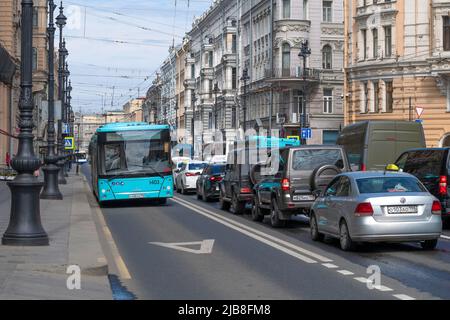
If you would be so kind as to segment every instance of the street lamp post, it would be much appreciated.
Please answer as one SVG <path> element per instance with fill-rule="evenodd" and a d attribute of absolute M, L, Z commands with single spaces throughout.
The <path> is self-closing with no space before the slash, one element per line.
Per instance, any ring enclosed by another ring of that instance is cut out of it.
<path fill-rule="evenodd" d="M 62 123 L 64 116 L 64 94 L 63 90 L 64 80 L 64 63 L 67 52 L 63 38 L 63 29 L 66 24 L 67 19 L 63 13 L 63 9 L 62 2 L 59 8 L 60 12 L 56 19 L 56 23 L 59 29 L 59 51 L 58 82 L 58 98 L 60 102 L 61 106 L 61 119 L 58 120 L 58 137 L 57 141 L 58 147 L 58 157 L 59 159 L 57 164 L 60 169 L 58 176 L 58 184 L 67 184 L 64 174 L 64 151 Z"/>
<path fill-rule="evenodd" d="M 71 106 L 71 92 L 72 90 L 71 81 L 68 81 L 68 79 L 70 74 L 67 63 L 66 64 L 66 83 L 67 87 L 66 92 L 66 118 L 65 122 L 68 124 L 69 130 L 69 136 L 73 138 L 73 127 L 74 117 Z M 71 170 L 71 166 L 72 162 L 70 161 L 66 161 L 66 174 L 68 177 L 67 172 Z M 73 154 L 73 150 L 69 150 L 67 154 Z"/>
<path fill-rule="evenodd" d="M 196 110 L 195 105 L 196 101 L 195 90 L 192 90 L 191 93 L 191 101 L 193 113 L 191 123 L 192 144 L 193 156 L 195 156 L 195 126 Z"/>
<path fill-rule="evenodd" d="M 55 88 L 54 67 L 54 37 L 55 33 L 54 20 L 54 11 L 57 6 L 55 5 L 53 0 L 48 0 L 49 14 L 49 24 L 47 29 L 49 49 L 48 50 L 48 116 L 47 135 L 47 154 L 45 160 L 45 166 L 43 167 L 44 177 L 44 188 L 41 194 L 41 199 L 56 200 L 62 200 L 63 197 L 59 189 L 58 180 L 58 175 L 59 169 L 56 165 L 58 159 L 55 153 L 55 139 L 54 116 L 54 92 Z"/>
<path fill-rule="evenodd" d="M 2 245 L 19 246 L 43 246 L 49 244 L 49 239 L 41 224 L 39 195 L 43 185 L 33 173 L 40 168 L 40 161 L 36 156 L 34 152 L 33 143 L 34 136 L 32 132 L 33 128 L 32 72 L 33 48 L 32 42 L 33 38 L 33 0 L 22 0 L 21 7 L 21 82 L 21 94 L 19 106 L 20 114 L 19 126 L 20 130 L 17 155 L 11 161 L 12 168 L 17 171 L 18 174 L 14 180 L 8 183 L 11 193 L 11 204 L 10 219 L 8 227 L 2 238 Z"/>
<path fill-rule="evenodd" d="M 306 109 L 307 105 L 306 96 L 306 88 L 307 90 L 306 81 L 306 63 L 307 57 L 311 55 L 311 50 L 309 46 L 308 40 L 306 40 L 301 43 L 301 47 L 300 51 L 299 56 L 303 58 L 303 111 L 301 117 L 301 128 L 307 128 L 309 127 L 309 123 L 307 123 L 307 114 Z M 301 143 L 302 145 L 306 144 L 306 139 L 302 138 Z"/>
<path fill-rule="evenodd" d="M 243 123 L 242 127 L 245 133 L 246 127 L 246 113 L 247 109 L 246 105 L 247 93 L 247 81 L 251 79 L 250 78 L 248 74 L 248 69 L 244 67 L 243 74 L 240 80 L 244 82 L 244 87 L 243 106 Z"/>
<path fill-rule="evenodd" d="M 70 93 L 69 92 L 69 81 L 68 81 L 70 74 L 67 61 L 65 61 L 63 73 L 63 97 L 64 95 L 63 104 L 63 122 L 67 130 L 67 136 L 71 136 L 70 118 L 69 97 Z M 65 177 L 68 177 L 68 174 L 70 162 L 67 156 L 71 153 L 70 149 L 69 151 L 64 150 L 65 157 L 64 162 L 64 173 Z M 63 41 L 64 49 L 65 47 L 65 41 Z M 66 58 L 68 55 L 66 53 Z"/>

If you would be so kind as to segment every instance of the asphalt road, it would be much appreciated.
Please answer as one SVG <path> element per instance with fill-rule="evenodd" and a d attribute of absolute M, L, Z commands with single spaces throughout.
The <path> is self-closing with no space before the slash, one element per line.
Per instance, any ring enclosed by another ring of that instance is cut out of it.
<path fill-rule="evenodd" d="M 164 206 L 138 203 L 131 203 L 102 209 L 104 217 L 131 278 L 121 280 L 121 284 L 138 299 L 367 299 L 450 299 L 450 240 L 442 238 L 436 250 L 431 252 L 422 251 L 417 244 L 372 244 L 361 247 L 355 252 L 341 252 L 336 240 L 329 240 L 322 244 L 310 241 L 308 219 L 296 218 L 285 229 L 272 229 L 267 222 L 255 223 L 246 215 L 238 216 L 220 210 L 217 203 L 207 203 L 197 200 L 194 195 L 183 196 L 177 195 Z M 374 289 L 366 284 L 375 265 L 381 272 L 381 284 Z M 89 178 L 89 167 L 85 165 L 82 170 Z M 445 235 L 450 236 L 450 232 L 445 230 Z"/>

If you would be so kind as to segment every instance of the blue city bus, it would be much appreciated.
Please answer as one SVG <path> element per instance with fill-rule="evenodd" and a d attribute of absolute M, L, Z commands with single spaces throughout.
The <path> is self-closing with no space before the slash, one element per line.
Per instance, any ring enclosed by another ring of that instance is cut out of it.
<path fill-rule="evenodd" d="M 165 204 L 168 198 L 173 197 L 173 182 L 170 144 L 171 145 L 170 127 L 166 125 L 150 125 L 146 123 L 135 122 L 131 123 L 116 123 L 106 124 L 97 129 L 90 142 L 89 151 L 91 162 L 92 182 L 94 193 L 100 203 L 120 201 L 134 199 L 152 199 L 161 204 Z"/>

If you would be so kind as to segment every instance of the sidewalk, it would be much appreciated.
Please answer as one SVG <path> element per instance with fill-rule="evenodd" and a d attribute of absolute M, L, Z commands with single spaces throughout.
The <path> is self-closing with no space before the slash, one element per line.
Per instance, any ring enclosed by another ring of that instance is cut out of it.
<path fill-rule="evenodd" d="M 108 266 L 100 244 L 92 210 L 89 205 L 87 196 L 88 188 L 81 176 L 70 174 L 67 185 L 61 185 L 60 189 L 64 196 L 64 201 L 41 200 L 41 217 L 43 226 L 48 234 L 50 241 L 50 247 L 9 247 L 0 245 L 0 300 L 9 299 L 55 299 L 59 300 L 80 299 L 84 300 L 97 299 L 112 299 L 112 294 L 108 276 Z M 10 191 L 5 182 L 0 181 L 0 237 L 4 233 L 8 225 L 10 212 Z M 68 290 L 66 283 L 69 276 L 66 272 L 69 265 L 78 265 L 81 270 L 81 290 Z"/>

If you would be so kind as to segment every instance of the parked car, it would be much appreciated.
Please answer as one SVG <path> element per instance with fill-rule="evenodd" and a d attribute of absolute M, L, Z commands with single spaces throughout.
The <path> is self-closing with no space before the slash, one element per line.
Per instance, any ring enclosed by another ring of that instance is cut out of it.
<path fill-rule="evenodd" d="M 346 251 L 354 249 L 356 242 L 420 242 L 422 248 L 430 250 L 435 248 L 442 231 L 441 210 L 440 201 L 430 194 L 422 183 L 415 177 L 406 173 L 388 172 L 351 172 L 338 175 L 320 195 L 312 207 L 310 222 L 311 237 L 315 241 L 322 240 L 324 235 L 339 238 L 341 248 Z"/>
<path fill-rule="evenodd" d="M 174 186 L 176 189 L 176 179 L 184 163 L 186 163 L 190 161 L 191 159 L 187 157 L 173 157 L 172 159 L 173 167 L 172 172 L 173 170 L 173 176 Z"/>
<path fill-rule="evenodd" d="M 315 200 L 315 190 L 323 190 L 334 177 L 342 172 L 350 171 L 350 166 L 343 148 L 339 146 L 324 146 L 307 145 L 280 149 L 279 154 L 271 154 L 265 166 L 260 165 L 261 168 L 275 167 L 273 174 L 262 176 L 258 179 L 252 175 L 255 184 L 253 189 L 255 194 L 252 210 L 252 220 L 257 221 L 262 221 L 265 215 L 269 215 L 272 227 L 283 227 L 292 215 L 303 214 L 309 215 L 309 211 Z M 274 165 L 274 157 L 279 157 L 279 164 Z M 252 172 L 258 171 L 258 165 Z"/>
<path fill-rule="evenodd" d="M 183 164 L 176 178 L 176 189 L 178 193 L 187 194 L 187 192 L 192 191 L 196 189 L 196 183 L 198 178 L 204 169 L 207 165 L 207 162 L 192 160 L 188 162 Z"/>
<path fill-rule="evenodd" d="M 380 170 L 384 170 L 385 166 L 394 162 L 402 152 L 414 148 L 426 148 L 425 138 L 422 125 L 419 123 L 403 121 L 364 121 L 345 127 L 340 134 L 337 140 L 337 144 L 343 146 L 346 152 L 353 171 Z"/>
<path fill-rule="evenodd" d="M 406 151 L 399 157 L 395 163 L 402 171 L 412 174 L 416 177 L 423 183 L 430 193 L 440 200 L 442 208 L 442 217 L 443 221 L 446 225 L 450 225 L 450 197 L 448 183 L 450 180 L 450 171 L 449 173 L 450 161 L 449 156 L 450 148 L 425 148 L 421 149 L 415 149 Z"/>
<path fill-rule="evenodd" d="M 196 188 L 197 198 L 205 201 L 209 201 L 214 198 L 219 198 L 220 189 L 219 184 L 223 179 L 225 172 L 225 164 L 210 164 L 206 167 L 205 167 L 202 173 L 198 178 L 196 184 Z"/>

